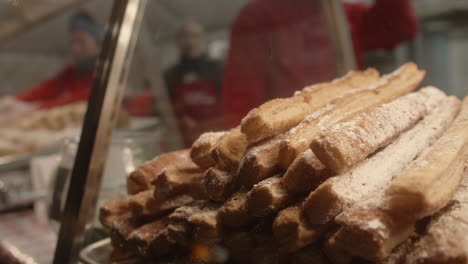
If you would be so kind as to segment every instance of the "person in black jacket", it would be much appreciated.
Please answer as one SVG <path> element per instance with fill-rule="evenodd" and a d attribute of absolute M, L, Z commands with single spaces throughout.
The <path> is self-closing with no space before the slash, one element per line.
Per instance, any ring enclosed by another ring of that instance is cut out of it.
<path fill-rule="evenodd" d="M 186 145 L 190 145 L 202 132 L 219 129 L 219 122 L 215 121 L 219 118 L 220 110 L 221 84 L 221 66 L 218 62 L 210 58 L 206 52 L 206 43 L 204 37 L 204 29 L 200 24 L 193 22 L 188 22 L 182 25 L 178 35 L 178 40 L 180 52 L 180 56 L 179 61 L 165 72 L 165 80 L 169 93 Z"/>

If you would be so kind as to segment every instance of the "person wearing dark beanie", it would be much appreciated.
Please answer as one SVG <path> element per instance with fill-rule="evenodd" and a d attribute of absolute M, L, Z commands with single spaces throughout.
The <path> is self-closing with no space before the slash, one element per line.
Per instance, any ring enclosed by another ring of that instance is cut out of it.
<path fill-rule="evenodd" d="M 81 101 L 85 101 L 88 99 L 92 85 L 94 68 L 101 49 L 101 45 L 104 37 L 104 30 L 93 18 L 90 14 L 84 11 L 80 11 L 72 15 L 68 26 L 70 50 L 72 59 L 72 62 L 64 67 L 60 72 L 50 79 L 20 93 L 15 96 L 16 100 L 30 104 L 33 109 L 38 109 L 51 108 Z"/>

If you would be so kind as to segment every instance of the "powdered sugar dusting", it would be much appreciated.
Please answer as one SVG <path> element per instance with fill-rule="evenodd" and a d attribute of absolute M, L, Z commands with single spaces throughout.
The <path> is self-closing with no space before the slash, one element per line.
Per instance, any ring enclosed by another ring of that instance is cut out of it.
<path fill-rule="evenodd" d="M 365 228 L 368 230 L 374 230 L 378 233 L 380 237 L 385 237 L 386 234 L 385 229 L 386 231 L 386 226 L 377 218 L 367 222 L 367 224 Z"/>
<path fill-rule="evenodd" d="M 256 146 L 250 149 L 247 154 L 246 154 L 244 159 L 246 159 L 250 156 L 254 156 L 263 155 L 263 153 L 272 151 L 273 149 L 277 148 L 277 145 L 281 143 L 281 142 L 284 138 L 285 134 L 280 134 L 270 139 L 268 139 Z"/>
<path fill-rule="evenodd" d="M 404 131 L 415 123 L 431 109 L 435 107 L 445 96 L 442 92 L 434 88 L 425 88 L 419 92 L 406 95 L 372 110 L 361 114 L 346 122 L 336 124 L 322 132 L 322 136 L 319 142 L 323 148 L 329 148 L 338 149 L 340 153 L 343 153 L 344 161 L 348 166 L 362 159 L 379 148 L 389 143 L 395 136 Z"/>
<path fill-rule="evenodd" d="M 374 219 L 368 222 L 368 228 L 371 229 L 376 229 L 383 228 L 385 227 L 382 222 L 378 219 Z"/>
<path fill-rule="evenodd" d="M 400 135 L 396 140 L 381 151 L 341 176 L 330 179 L 333 189 L 341 198 L 345 204 L 350 205 L 357 203 L 362 204 L 362 201 L 366 200 L 368 204 L 380 199 L 380 194 L 389 184 L 393 178 L 401 173 L 409 163 L 413 160 L 425 149 L 436 141 L 446 129 L 454 118 L 458 109 L 458 105 L 449 99 L 444 102 L 410 130 Z"/>
<path fill-rule="evenodd" d="M 465 201 L 464 198 L 468 197 L 468 173 L 465 173 L 465 176 L 461 186 L 455 194 L 454 199 L 455 204 L 449 207 L 448 211 L 444 212 L 441 216 L 435 218 L 431 221 L 425 234 L 414 246 L 414 247 L 408 255 L 406 259 L 407 263 L 413 263 L 434 259 L 441 256 L 444 256 L 448 259 L 468 255 L 468 238 L 466 235 L 468 232 L 468 205 Z"/>

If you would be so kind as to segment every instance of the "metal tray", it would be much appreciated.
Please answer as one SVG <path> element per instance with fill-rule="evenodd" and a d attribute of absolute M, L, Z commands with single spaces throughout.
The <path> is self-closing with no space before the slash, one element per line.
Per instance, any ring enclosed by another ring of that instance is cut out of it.
<path fill-rule="evenodd" d="M 110 238 L 106 238 L 108 239 L 101 240 L 92 244 L 88 245 L 88 246 L 81 250 L 79 257 L 81 262 L 85 264 L 104 264 L 109 262 L 109 259 L 112 251 L 112 247 L 110 242 Z"/>

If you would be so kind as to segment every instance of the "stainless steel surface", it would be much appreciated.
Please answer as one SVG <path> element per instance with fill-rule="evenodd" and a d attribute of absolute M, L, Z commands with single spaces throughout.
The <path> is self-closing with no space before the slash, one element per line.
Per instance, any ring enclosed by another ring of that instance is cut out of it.
<path fill-rule="evenodd" d="M 27 168 L 29 165 L 30 160 L 35 157 L 45 155 L 51 154 L 57 151 L 59 147 L 50 147 L 52 148 L 47 148 L 43 150 L 37 151 L 32 153 L 24 154 L 12 155 L 4 156 L 0 157 L 0 173 L 1 173 L 13 170 Z"/>
<path fill-rule="evenodd" d="M 109 258 L 113 250 L 110 239 L 104 239 L 89 245 L 80 252 L 80 261 L 84 264 L 105 264 L 109 263 Z M 114 263 L 125 264 L 130 264 L 141 263 L 133 257 L 128 257 L 128 258 L 117 261 Z"/>
<path fill-rule="evenodd" d="M 80 248 L 85 240 L 85 229 L 93 218 L 95 213 L 98 194 L 100 188 L 105 161 L 107 154 L 113 126 L 122 100 L 122 95 L 126 85 L 128 69 L 128 65 L 131 60 L 136 37 L 133 35 L 137 33 L 146 0 L 115 0 L 107 34 L 98 63 L 96 74 L 89 102 L 79 146 L 72 173 L 70 185 L 54 258 L 54 264 L 60 264 L 71 263 L 77 260 Z"/>
<path fill-rule="evenodd" d="M 327 24 L 330 40 L 335 54 L 336 60 L 337 76 L 343 75 L 349 71 L 356 68 L 355 56 L 348 23 L 344 11 L 342 1 L 336 0 L 321 0 L 321 4 Z"/>

